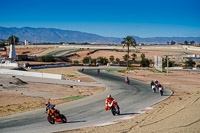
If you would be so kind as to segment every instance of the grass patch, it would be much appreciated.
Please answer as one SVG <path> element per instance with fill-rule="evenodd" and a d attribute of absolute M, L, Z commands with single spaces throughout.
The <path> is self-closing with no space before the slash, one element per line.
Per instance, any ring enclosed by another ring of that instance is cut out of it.
<path fill-rule="evenodd" d="M 116 70 L 118 69 L 109 69 L 105 71 L 109 72 L 118 71 Z"/>
<path fill-rule="evenodd" d="M 140 68 L 136 67 L 128 67 L 128 70 L 140 70 Z"/>
<path fill-rule="evenodd" d="M 81 99 L 87 97 L 85 96 L 72 96 L 70 97 L 63 98 L 60 100 L 76 100 Z"/>
<path fill-rule="evenodd" d="M 122 70 L 118 70 L 118 72 L 122 73 L 126 73 L 126 69 Z"/>
<path fill-rule="evenodd" d="M 67 74 L 67 77 L 77 77 L 75 75 Z"/>
<path fill-rule="evenodd" d="M 148 70 L 155 73 L 162 73 L 160 71 L 154 68 L 150 68 L 146 69 Z"/>

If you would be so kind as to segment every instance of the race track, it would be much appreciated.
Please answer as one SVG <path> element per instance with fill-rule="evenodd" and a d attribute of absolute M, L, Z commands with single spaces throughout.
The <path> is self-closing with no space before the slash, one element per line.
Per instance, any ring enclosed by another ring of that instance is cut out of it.
<path fill-rule="evenodd" d="M 169 90 L 165 90 L 164 96 L 160 96 L 159 93 L 153 93 L 150 87 L 150 85 L 139 81 L 131 80 L 129 86 L 125 82 L 125 78 L 120 76 L 114 75 L 103 70 L 98 75 L 96 69 L 88 69 L 82 72 L 92 77 L 96 80 L 102 83 L 107 87 L 106 91 L 100 94 L 96 95 L 90 96 L 86 98 L 56 106 L 57 109 L 61 110 L 61 113 L 67 116 L 68 122 L 63 124 L 57 123 L 52 125 L 48 122 L 46 118 L 45 109 L 41 109 L 15 115 L 0 118 L 0 132 L 5 133 L 19 133 L 38 132 L 36 133 L 43 132 L 41 133 L 48 132 L 52 132 L 75 129 L 85 127 L 101 125 L 122 119 L 126 119 L 132 115 L 139 113 L 142 110 L 170 96 L 173 93 Z M 104 111 L 105 105 L 105 99 L 108 94 L 110 94 L 117 100 L 121 110 L 121 115 L 117 116 L 113 116 L 110 111 Z"/>

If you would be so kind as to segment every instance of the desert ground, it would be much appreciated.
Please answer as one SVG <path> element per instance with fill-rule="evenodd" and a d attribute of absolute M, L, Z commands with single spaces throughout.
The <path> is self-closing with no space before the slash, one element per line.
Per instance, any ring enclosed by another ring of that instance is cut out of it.
<path fill-rule="evenodd" d="M 143 114 L 137 115 L 137 117 L 121 122 L 117 124 L 99 127 L 93 127 L 80 129 L 69 131 L 63 131 L 69 133 L 75 133 L 73 132 L 84 133 L 95 132 L 100 133 L 105 132 L 118 133 L 133 133 L 131 132 L 142 133 L 146 132 L 149 133 L 175 133 L 173 132 L 182 133 L 199 133 L 200 131 L 200 81 L 199 83 L 200 72 L 186 71 L 169 71 L 169 74 L 163 73 L 152 72 L 145 68 L 141 68 L 138 70 L 131 70 L 125 73 L 120 73 L 116 71 L 112 73 L 121 75 L 126 76 L 134 80 L 139 80 L 150 84 L 151 81 L 156 79 L 166 88 L 170 89 L 174 92 L 172 96 L 166 100 L 152 106 L 153 109 Z M 0 78 L 1 82 L 0 91 L 0 104 L 1 116 L 3 116 L 17 113 L 35 109 L 45 107 L 45 101 L 50 99 L 54 104 L 59 104 L 64 102 L 68 102 L 71 100 L 67 100 L 61 99 L 65 97 L 80 96 L 87 96 L 96 94 L 102 92 L 105 88 L 88 87 L 78 86 L 70 86 L 58 85 L 35 83 L 26 83 L 14 77 L 12 78 L 6 78 L 2 76 Z M 66 78 L 72 80 L 81 80 L 84 82 L 96 82 L 91 78 L 84 75 L 75 71 L 83 67 L 65 67 L 63 68 L 55 68 L 32 70 L 30 71 L 36 71 L 40 72 L 62 74 Z M 140 53 L 138 53 L 138 58 L 141 53 L 145 53 L 146 57 L 151 57 L 155 55 L 178 54 L 177 50 L 174 50 L 175 52 L 164 50 L 156 49 L 158 50 L 140 50 Z M 103 55 L 109 58 L 112 54 L 117 58 L 118 55 L 121 58 L 127 53 L 123 52 L 118 52 L 114 51 L 110 52 L 106 51 L 99 51 L 89 56 L 94 58 Z M 44 53 L 48 53 L 49 49 L 41 49 L 41 51 L 35 51 L 34 54 L 36 53 L 40 54 Z M 65 89 L 65 95 L 59 93 L 59 91 L 55 91 L 55 89 Z M 80 52 L 82 58 L 84 56 L 88 53 Z M 199 54 L 199 52 L 193 51 L 188 51 L 195 53 Z M 106 68 L 115 69 L 115 68 L 109 66 Z M 21 51 L 25 52 L 25 49 L 21 50 Z"/>

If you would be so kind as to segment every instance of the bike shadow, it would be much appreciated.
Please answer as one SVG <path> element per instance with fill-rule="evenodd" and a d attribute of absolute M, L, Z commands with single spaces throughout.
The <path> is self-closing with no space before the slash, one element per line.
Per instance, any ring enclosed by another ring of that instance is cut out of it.
<path fill-rule="evenodd" d="M 170 94 L 163 94 L 163 96 L 171 96 Z M 173 96 L 173 95 L 172 95 Z"/>
<path fill-rule="evenodd" d="M 66 123 L 75 123 L 86 122 L 85 120 L 81 121 L 69 121 Z"/>
<path fill-rule="evenodd" d="M 119 115 L 136 115 L 141 113 L 122 113 Z"/>

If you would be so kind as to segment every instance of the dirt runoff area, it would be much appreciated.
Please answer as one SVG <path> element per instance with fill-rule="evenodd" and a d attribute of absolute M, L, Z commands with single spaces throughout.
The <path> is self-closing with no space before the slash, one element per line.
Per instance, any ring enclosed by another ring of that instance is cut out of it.
<path fill-rule="evenodd" d="M 153 109 L 143 114 L 138 115 L 134 118 L 112 125 L 105 126 L 99 127 L 93 127 L 62 132 L 65 133 L 94 133 L 92 132 L 99 133 L 105 132 L 114 133 L 200 133 L 200 84 L 199 80 L 200 76 L 200 72 L 182 71 L 170 71 L 169 76 L 165 73 L 155 73 L 148 70 L 141 69 L 143 70 L 134 70 L 124 74 L 116 73 L 122 75 L 127 76 L 132 79 L 135 79 L 149 83 L 153 80 L 157 80 L 166 88 L 170 89 L 175 92 L 171 97 L 157 104 L 152 106 Z"/>
<path fill-rule="evenodd" d="M 76 86 L 63 85 L 53 84 L 37 83 L 29 82 L 25 82 L 15 77 L 10 78 L 5 75 L 0 75 L 0 117 L 18 113 L 23 112 L 24 112 L 45 107 L 45 103 L 48 99 L 52 104 L 59 104 L 72 101 L 78 99 L 83 98 L 87 96 L 93 95 L 104 91 L 106 89 L 103 87 L 98 87 Z"/>

